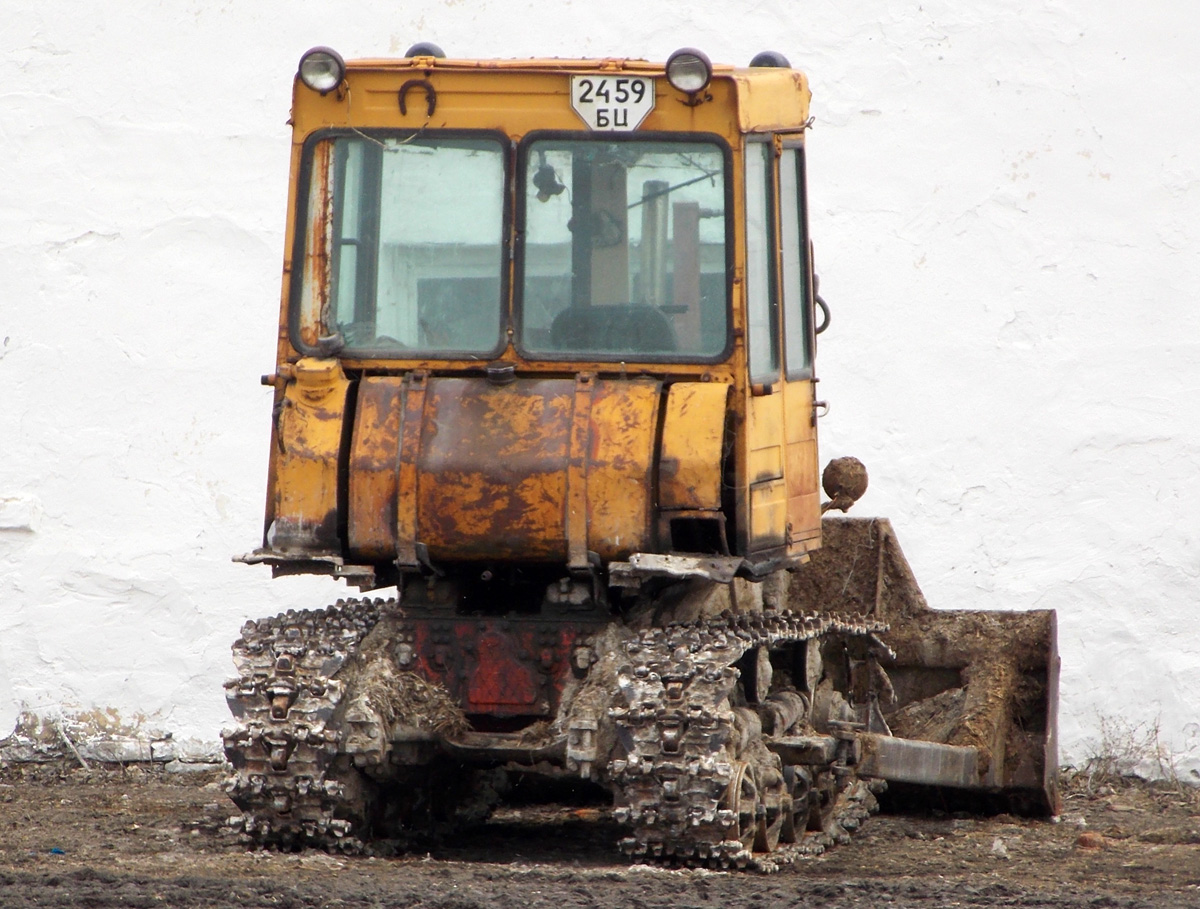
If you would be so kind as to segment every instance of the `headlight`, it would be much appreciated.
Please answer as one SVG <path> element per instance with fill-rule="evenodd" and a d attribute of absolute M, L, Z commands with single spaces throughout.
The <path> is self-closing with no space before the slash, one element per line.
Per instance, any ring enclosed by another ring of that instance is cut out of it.
<path fill-rule="evenodd" d="M 299 78 L 307 87 L 324 95 L 337 88 L 343 81 L 345 74 L 345 63 L 340 54 L 328 47 L 319 46 L 311 49 L 302 56 L 298 70 Z"/>
<path fill-rule="evenodd" d="M 673 53 L 666 62 L 666 73 L 669 83 L 675 88 L 690 95 L 702 91 L 709 83 L 712 72 L 712 66 L 708 57 L 701 51 L 691 48 L 683 48 Z"/>
<path fill-rule="evenodd" d="M 755 68 L 763 67 L 778 68 L 790 68 L 790 63 L 786 57 L 781 53 L 774 51 L 764 51 L 757 54 L 750 62 L 750 67 Z"/>
<path fill-rule="evenodd" d="M 431 42 L 419 42 L 409 48 L 404 55 L 407 58 L 412 58 L 420 56 L 427 56 L 441 59 L 445 57 L 444 51 L 437 45 Z"/>

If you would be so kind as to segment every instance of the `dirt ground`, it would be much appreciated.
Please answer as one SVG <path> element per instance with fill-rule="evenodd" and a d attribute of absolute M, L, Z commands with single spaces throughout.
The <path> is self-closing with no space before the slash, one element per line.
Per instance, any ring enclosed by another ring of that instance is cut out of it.
<path fill-rule="evenodd" d="M 218 772 L 171 773 L 138 767 L 86 771 L 79 767 L 19 765 L 0 770 L 0 907 L 418 907 L 422 909 L 634 907 L 875 907 L 1200 907 L 1200 792 L 1144 783 L 1068 780 L 1063 813 L 1057 822 L 931 814 L 922 818 L 882 814 L 870 820 L 851 843 L 772 874 L 666 870 L 626 864 L 612 845 L 617 832 L 604 807 L 549 806 L 504 808 L 486 825 L 435 852 L 398 858 L 349 858 L 318 853 L 284 854 L 245 851 L 223 824 L 236 811 L 223 795 Z"/>

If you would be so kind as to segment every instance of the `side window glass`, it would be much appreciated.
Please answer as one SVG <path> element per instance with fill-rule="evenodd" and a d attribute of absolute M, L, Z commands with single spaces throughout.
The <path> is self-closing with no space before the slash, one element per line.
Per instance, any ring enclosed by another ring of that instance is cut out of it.
<path fill-rule="evenodd" d="M 808 261 L 808 241 L 806 227 L 802 149 L 784 148 L 780 160 L 780 191 L 783 307 L 785 356 L 788 379 L 810 378 L 812 374 L 811 322 L 813 309 L 809 298 Z"/>
<path fill-rule="evenodd" d="M 369 294 L 360 292 L 360 288 L 374 285 L 375 277 L 375 256 L 371 254 L 377 244 L 379 215 L 377 199 L 364 188 L 379 180 L 380 155 L 377 148 L 359 140 L 341 140 L 334 143 L 335 198 L 340 201 L 340 212 L 333 220 L 334 254 L 332 258 L 331 293 L 336 323 L 367 322 L 373 318 L 373 300 Z"/>
<path fill-rule="evenodd" d="M 750 377 L 752 381 L 772 381 L 779 376 L 778 329 L 776 294 L 773 277 L 773 221 L 770 200 L 770 164 L 773 150 L 769 143 L 747 143 L 745 150 L 746 210 L 745 224 L 746 242 L 746 286 Z"/>

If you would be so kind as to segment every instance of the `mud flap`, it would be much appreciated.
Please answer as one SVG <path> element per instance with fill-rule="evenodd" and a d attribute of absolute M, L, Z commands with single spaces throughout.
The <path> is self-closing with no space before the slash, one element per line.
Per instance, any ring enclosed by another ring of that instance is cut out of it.
<path fill-rule="evenodd" d="M 792 578 L 789 601 L 793 609 L 861 616 L 890 624 L 883 638 L 895 652 L 895 659 L 882 662 L 896 694 L 893 703 L 880 705 L 893 737 L 975 749 L 972 772 L 949 784 L 944 773 L 922 777 L 921 749 L 912 749 L 912 765 L 880 774 L 906 785 L 948 786 L 995 798 L 1003 810 L 1035 815 L 1055 814 L 1059 809 L 1057 736 L 1058 658 L 1055 613 L 1051 609 L 1024 612 L 937 610 L 929 608 L 889 522 L 884 519 L 824 518 L 822 547 Z M 894 748 L 893 756 L 900 760 L 907 750 Z"/>

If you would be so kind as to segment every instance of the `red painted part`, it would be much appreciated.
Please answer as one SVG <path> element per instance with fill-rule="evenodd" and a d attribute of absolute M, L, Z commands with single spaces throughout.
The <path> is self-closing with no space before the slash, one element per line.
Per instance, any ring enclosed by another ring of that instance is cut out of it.
<path fill-rule="evenodd" d="M 406 623 L 413 636 L 415 659 L 411 668 L 429 681 L 444 686 L 466 713 L 503 717 L 530 716 L 549 717 L 556 711 L 565 685 L 572 673 L 571 660 L 575 647 L 583 645 L 588 634 L 596 628 L 596 624 L 528 618 L 487 618 L 453 619 L 410 617 Z"/>

